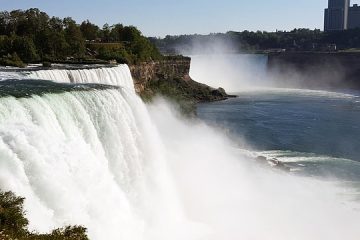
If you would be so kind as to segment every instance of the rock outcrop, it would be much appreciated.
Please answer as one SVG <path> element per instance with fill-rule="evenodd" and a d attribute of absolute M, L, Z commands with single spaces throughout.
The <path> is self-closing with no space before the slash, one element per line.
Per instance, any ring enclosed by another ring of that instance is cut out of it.
<path fill-rule="evenodd" d="M 197 82 L 191 79 L 189 75 L 190 70 L 191 58 L 187 57 L 177 56 L 175 57 L 167 57 L 163 60 L 159 61 L 145 62 L 130 66 L 131 71 L 137 93 L 148 98 L 153 95 L 160 94 L 167 97 L 179 99 L 180 98 L 193 101 L 193 102 L 212 101 L 223 100 L 233 96 L 227 94 L 222 88 L 215 89 L 203 84 Z"/>
<path fill-rule="evenodd" d="M 184 81 L 188 81 L 191 79 L 189 75 L 190 69 L 191 58 L 187 57 L 175 57 L 171 58 L 166 58 L 165 60 L 148 62 L 142 62 L 138 64 L 129 66 L 130 68 L 134 82 L 136 90 L 139 93 L 143 92 L 151 82 L 168 79 L 180 79 Z"/>

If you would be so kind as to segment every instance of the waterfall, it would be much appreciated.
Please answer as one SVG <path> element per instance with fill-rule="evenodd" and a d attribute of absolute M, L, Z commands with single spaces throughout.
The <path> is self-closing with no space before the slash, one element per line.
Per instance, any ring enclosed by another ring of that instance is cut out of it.
<path fill-rule="evenodd" d="M 129 68 L 127 65 L 119 65 L 115 67 L 108 67 L 92 69 L 63 70 L 46 70 L 34 71 L 29 74 L 28 78 L 47 80 L 51 80 L 56 82 L 69 83 L 97 83 L 102 84 L 115 85 L 125 87 L 129 89 L 133 89 L 133 82 Z"/>
<path fill-rule="evenodd" d="M 164 225 L 171 229 L 180 222 L 185 221 L 168 172 L 162 149 L 162 144 L 142 102 L 135 94 L 131 76 L 127 64 L 116 67 L 87 70 L 45 70 L 33 72 L 26 78 L 37 79 L 44 79 L 67 83 L 95 83 L 119 85 L 124 88 L 110 90 L 69 92 L 24 98 L 5 97 L 0 99 L 0 189 L 14 191 L 17 195 L 26 197 L 25 206 L 31 229 L 44 232 L 66 225 L 82 225 L 87 226 L 91 239 L 164 239 L 154 229 Z M 164 212 L 153 212 L 162 208 Z"/>
<path fill-rule="evenodd" d="M 128 67 L 124 65 L 114 68 L 83 70 L 49 70 L 33 72 L 27 77 L 52 80 L 59 82 L 116 84 L 124 88 L 87 91 L 78 91 L 38 95 L 25 98 L 0 97 L 0 189 L 12 191 L 26 199 L 25 207 L 31 230 L 45 232 L 57 227 L 69 225 L 82 225 L 88 228 L 90 240 L 182 240 L 186 240 L 289 239 L 339 239 L 356 240 L 360 234 L 358 224 L 360 220 L 358 205 L 339 195 L 345 192 L 344 187 L 340 190 L 331 184 L 272 171 L 254 164 L 222 133 L 198 121 L 183 120 L 174 113 L 172 107 L 161 101 L 146 107 L 134 92 Z"/>

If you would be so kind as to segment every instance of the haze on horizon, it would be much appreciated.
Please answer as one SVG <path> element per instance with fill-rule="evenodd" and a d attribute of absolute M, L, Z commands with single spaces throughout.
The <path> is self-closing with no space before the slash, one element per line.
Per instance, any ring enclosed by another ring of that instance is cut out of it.
<path fill-rule="evenodd" d="M 10 11 L 16 9 L 38 8 L 52 16 L 65 17 L 70 16 L 79 22 L 88 19 L 92 22 L 101 26 L 106 23 L 112 24 L 120 22 L 126 25 L 132 25 L 136 26 L 147 36 L 158 36 L 199 33 L 200 34 L 205 34 L 218 32 L 252 30 L 250 31 L 262 30 L 266 31 L 287 30 L 298 28 L 323 29 L 323 12 L 327 5 L 327 0 L 304 0 L 300 1 L 290 0 L 276 0 L 272 1 L 262 0 L 254 0 L 248 1 L 240 0 L 218 0 L 214 1 L 204 0 L 151 0 L 75 0 L 50 1 L 42 0 L 0 0 L 0 10 L 5 10 Z M 353 4 L 359 1 L 352 1 Z"/>

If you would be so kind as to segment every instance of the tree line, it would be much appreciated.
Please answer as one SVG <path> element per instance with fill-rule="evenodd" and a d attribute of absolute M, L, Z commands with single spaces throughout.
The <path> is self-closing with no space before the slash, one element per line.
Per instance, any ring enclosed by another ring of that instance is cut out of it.
<path fill-rule="evenodd" d="M 360 48 L 360 29 L 353 29 L 342 31 L 324 32 L 318 29 L 313 30 L 307 29 L 295 29 L 291 31 L 278 31 L 274 32 L 258 31 L 248 31 L 238 32 L 232 31 L 225 33 L 217 33 L 206 35 L 189 35 L 167 36 L 164 38 L 151 38 L 150 40 L 164 53 L 170 54 L 183 53 L 203 52 L 208 50 L 215 51 L 224 46 L 226 50 L 234 52 L 253 51 L 262 51 L 272 49 L 284 49 L 292 51 L 334 51 L 336 45 L 336 50 L 343 50 L 355 48 Z"/>
<path fill-rule="evenodd" d="M 121 63 L 133 63 L 141 61 L 153 60 L 161 58 L 161 55 L 153 44 L 134 26 L 124 26 L 121 24 L 110 25 L 106 24 L 101 28 L 87 20 L 79 24 L 70 17 L 62 19 L 56 17 L 52 17 L 36 8 L 32 8 L 27 10 L 4 11 L 0 12 L 0 64 L 5 62 L 17 61 L 27 63 L 34 63 L 47 61 L 52 62 L 70 60 L 74 61 L 93 60 L 99 59 L 104 60 L 116 60 Z"/>

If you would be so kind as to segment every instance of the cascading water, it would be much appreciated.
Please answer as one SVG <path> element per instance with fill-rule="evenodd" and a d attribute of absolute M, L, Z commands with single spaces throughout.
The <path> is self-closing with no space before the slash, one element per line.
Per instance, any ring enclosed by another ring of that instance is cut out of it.
<path fill-rule="evenodd" d="M 70 70 L 46 70 L 34 71 L 27 77 L 35 79 L 51 80 L 56 82 L 71 83 L 93 83 L 106 84 L 125 87 L 129 89 L 133 89 L 133 83 L 130 71 L 127 65 L 118 65 L 117 67 L 107 68 L 86 69 Z"/>
<path fill-rule="evenodd" d="M 360 219 L 359 206 L 345 195 L 351 191 L 316 180 L 292 176 L 253 164 L 222 134 L 200 122 L 191 122 L 180 119 L 174 115 L 167 104 L 160 102 L 147 108 L 135 94 L 127 65 L 114 68 L 86 70 L 50 70 L 31 73 L 30 78 L 50 79 L 58 82 L 89 83 L 109 83 L 126 87 L 118 89 L 67 92 L 52 94 L 34 95 L 28 98 L 0 97 L 0 189 L 13 191 L 27 200 L 25 206 L 32 230 L 48 231 L 55 227 L 78 224 L 88 228 L 90 238 L 94 240 L 122 239 L 141 240 L 190 239 L 196 240 L 275 239 L 342 239 L 355 240 L 360 234 L 358 226 Z"/>
<path fill-rule="evenodd" d="M 1 156 L 0 167 L 0 189 L 11 190 L 26 198 L 26 207 L 31 229 L 42 231 L 48 231 L 55 227 L 70 224 L 81 224 L 88 227 L 90 238 L 95 239 L 144 239 L 144 234 L 152 239 L 160 238 L 157 232 L 149 231 L 164 223 L 171 230 L 171 222 L 182 222 L 182 216 L 164 160 L 162 146 L 145 108 L 141 101 L 134 93 L 133 87 L 129 84 L 132 80 L 126 65 L 113 68 L 86 70 L 61 70 L 33 72 L 30 77 L 49 79 L 59 82 L 104 82 L 125 85 L 125 87 L 118 90 L 86 91 L 71 92 L 24 98 L 5 97 L 0 99 L 0 152 Z M 165 211 L 158 213 L 152 211 L 160 208 Z"/>

